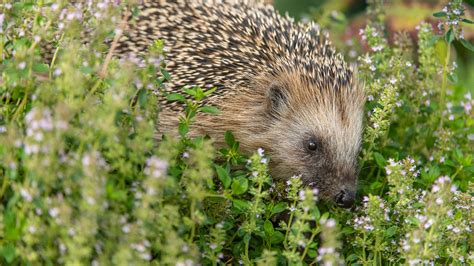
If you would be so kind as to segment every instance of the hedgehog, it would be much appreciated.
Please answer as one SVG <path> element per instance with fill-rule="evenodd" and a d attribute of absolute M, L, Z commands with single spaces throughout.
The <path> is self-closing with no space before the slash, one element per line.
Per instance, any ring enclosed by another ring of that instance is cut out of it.
<path fill-rule="evenodd" d="M 192 86 L 218 89 L 203 103 L 216 106 L 220 109 L 219 115 L 199 114 L 190 131 L 190 135 L 209 135 L 217 146 L 224 146 L 224 134 L 229 129 L 240 143 L 241 153 L 250 154 L 262 147 L 270 158 L 269 171 L 274 180 L 287 180 L 293 176 L 300 176 L 306 186 L 318 189 L 320 198 L 346 208 L 352 206 L 355 200 L 358 171 L 357 159 L 361 144 L 364 97 L 363 89 L 357 81 L 354 69 L 346 64 L 341 54 L 336 53 L 327 37 L 315 23 L 296 23 L 288 15 L 282 16 L 270 5 L 248 1 L 218 0 L 162 0 L 158 1 L 145 1 L 138 6 L 139 15 L 130 19 L 128 26 L 116 47 L 115 53 L 120 57 L 136 56 L 145 53 L 156 40 L 163 40 L 167 51 L 167 69 L 172 78 L 166 87 L 166 92 L 179 92 L 183 87 Z M 157 124 L 160 133 L 176 134 L 180 108 L 176 103 L 169 102 L 163 98 L 159 103 L 161 110 Z"/>

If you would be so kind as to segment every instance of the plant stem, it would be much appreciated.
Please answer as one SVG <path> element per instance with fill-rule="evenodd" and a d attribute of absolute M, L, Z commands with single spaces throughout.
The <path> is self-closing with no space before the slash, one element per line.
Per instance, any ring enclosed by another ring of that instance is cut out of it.
<path fill-rule="evenodd" d="M 454 180 L 455 177 L 463 170 L 463 166 L 462 165 L 458 168 L 457 168 L 456 172 L 450 177 Z"/>
<path fill-rule="evenodd" d="M 435 225 L 433 224 L 430 229 L 427 237 L 425 242 L 423 246 L 423 251 L 422 255 L 423 257 L 427 257 L 427 255 L 429 248 L 429 241 L 431 241 L 432 236 L 434 232 Z M 435 221 L 438 220 L 438 216 L 434 217 L 436 218 Z"/>
<path fill-rule="evenodd" d="M 308 244 L 305 248 L 304 252 L 302 253 L 301 260 L 303 262 L 306 255 L 309 250 L 309 245 L 310 247 L 309 243 L 310 244 L 313 242 L 314 238 L 319 232 L 318 228 L 316 228 L 313 232 L 308 242 Z"/>
<path fill-rule="evenodd" d="M 235 232 L 227 242 L 226 246 L 224 247 L 228 247 L 233 241 L 237 235 L 239 231 L 240 230 L 236 230 Z"/>
<path fill-rule="evenodd" d="M 445 106 L 445 101 L 447 77 L 447 68 L 449 63 L 450 55 L 450 44 L 451 43 L 447 42 L 447 50 L 445 60 L 443 67 L 443 71 L 442 82 L 440 100 L 440 104 L 441 112 L 442 112 Z M 438 127 L 442 128 L 443 126 L 444 119 L 444 115 L 441 115 L 440 122 L 440 126 Z"/>
<path fill-rule="evenodd" d="M 3 176 L 2 185 L 0 191 L 0 199 L 2 199 L 8 185 L 8 179 L 6 175 Z"/>
<path fill-rule="evenodd" d="M 190 210 L 190 217 L 192 222 L 191 231 L 189 238 L 189 243 L 192 244 L 194 239 L 195 233 L 195 223 L 194 219 L 195 205 L 195 200 L 193 199 L 191 203 Z"/>
<path fill-rule="evenodd" d="M 18 106 L 16 111 L 15 111 L 13 115 L 12 119 L 14 122 L 19 115 L 25 106 L 27 102 L 28 98 L 28 87 L 25 92 L 25 94 L 21 101 L 20 105 Z"/>
<path fill-rule="evenodd" d="M 100 86 L 102 82 L 102 79 L 98 79 L 94 85 L 91 89 L 86 95 L 84 99 L 84 102 L 86 102 L 86 100 L 96 92 Z"/>
<path fill-rule="evenodd" d="M 285 249 L 289 248 L 288 247 L 288 238 L 291 227 L 291 224 L 293 220 L 294 214 L 294 212 L 291 212 L 289 220 L 287 226 L 285 236 L 284 243 L 283 241 Z M 293 204 L 295 207 L 296 203 L 296 199 Z"/>
<path fill-rule="evenodd" d="M 249 260 L 249 242 L 250 240 L 246 241 L 245 242 L 245 250 L 244 252 L 246 253 L 244 253 L 247 260 Z"/>
<path fill-rule="evenodd" d="M 359 169 L 363 169 L 365 162 L 369 159 L 369 155 L 373 154 L 372 153 L 372 149 L 373 149 L 376 138 L 374 136 L 370 141 L 369 147 L 366 149 L 360 164 Z"/>
<path fill-rule="evenodd" d="M 52 77 L 53 72 L 52 71 L 57 58 L 57 55 L 60 49 L 60 44 L 62 41 L 64 37 L 64 32 L 63 32 L 58 42 L 58 46 L 55 50 L 52 60 L 49 67 L 50 68 L 49 75 L 50 80 Z"/>
<path fill-rule="evenodd" d="M 366 262 L 366 249 L 365 251 L 366 243 L 366 235 L 364 231 L 363 244 L 363 260 L 365 264 Z"/>

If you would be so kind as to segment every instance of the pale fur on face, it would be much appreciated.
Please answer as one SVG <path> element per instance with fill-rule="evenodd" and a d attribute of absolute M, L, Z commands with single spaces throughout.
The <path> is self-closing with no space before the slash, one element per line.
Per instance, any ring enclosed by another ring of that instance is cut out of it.
<path fill-rule="evenodd" d="M 236 88 L 221 101 L 215 103 L 222 112 L 217 116 L 199 115 L 191 131 L 191 135 L 208 134 L 215 140 L 217 146 L 224 146 L 223 137 L 226 130 L 231 130 L 239 141 L 242 152 L 249 155 L 262 147 L 270 157 L 270 173 L 274 179 L 287 179 L 294 175 L 301 175 L 306 184 L 318 188 L 322 198 L 333 199 L 338 192 L 345 189 L 355 192 L 357 181 L 357 157 L 361 142 L 364 95 L 354 76 L 346 86 L 336 86 L 339 84 L 329 84 L 323 87 L 312 84 L 296 71 L 275 76 L 266 76 L 256 77 L 254 83 L 244 88 Z M 176 112 L 161 112 L 160 128 L 166 131 L 177 126 Z M 318 143 L 318 152 L 310 153 L 306 148 L 306 142 L 313 137 Z M 272 88 L 277 91 L 277 102 L 273 101 Z"/>

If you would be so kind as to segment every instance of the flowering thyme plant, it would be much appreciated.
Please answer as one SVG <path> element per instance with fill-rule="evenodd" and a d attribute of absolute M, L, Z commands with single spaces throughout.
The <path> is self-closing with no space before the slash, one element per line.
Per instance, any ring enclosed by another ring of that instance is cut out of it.
<path fill-rule="evenodd" d="M 366 127 L 361 158 L 359 201 L 356 208 L 346 211 L 318 201 L 318 190 L 304 187 L 298 175 L 283 181 L 272 180 L 267 168 L 271 159 L 262 148 L 248 157 L 239 153 L 239 143 L 229 131 L 225 135 L 226 147 L 214 148 L 212 141 L 203 136 L 191 137 L 187 134 L 200 113 L 218 114 L 216 107 L 201 105 L 201 100 L 213 93 L 215 89 L 185 88 L 179 93 L 165 94 L 163 88 L 171 77 L 166 71 L 166 50 L 158 39 L 150 48 L 148 54 L 117 59 L 113 56 L 113 43 L 124 33 L 123 14 L 139 15 L 134 7 L 136 1 L 5 1 L 0 6 L 0 265 L 80 264 L 201 265 L 327 265 L 474 264 L 474 217 L 473 106 L 472 90 L 458 76 L 459 68 L 453 57 L 455 43 L 472 50 L 472 45 L 464 37 L 464 25 L 471 23 L 460 0 L 454 0 L 433 16 L 440 19 L 438 28 L 423 22 L 417 28 L 416 46 L 403 34 L 389 36 L 384 26 L 383 5 L 370 0 L 368 24 L 360 30 L 360 40 L 351 39 L 349 57 L 357 59 L 359 76 L 367 91 Z M 177 137 L 163 136 L 157 141 L 158 95 L 186 106 L 180 117 Z"/>

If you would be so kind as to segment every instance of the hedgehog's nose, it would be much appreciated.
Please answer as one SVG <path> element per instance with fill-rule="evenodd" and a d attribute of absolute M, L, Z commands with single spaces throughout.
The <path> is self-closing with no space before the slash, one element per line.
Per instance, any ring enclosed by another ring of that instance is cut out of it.
<path fill-rule="evenodd" d="M 352 207 L 355 201 L 355 193 L 351 191 L 347 190 L 342 190 L 336 195 L 335 199 L 336 203 L 339 207 L 348 208 Z"/>

